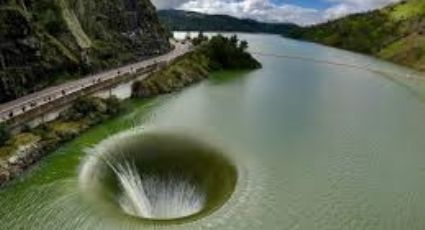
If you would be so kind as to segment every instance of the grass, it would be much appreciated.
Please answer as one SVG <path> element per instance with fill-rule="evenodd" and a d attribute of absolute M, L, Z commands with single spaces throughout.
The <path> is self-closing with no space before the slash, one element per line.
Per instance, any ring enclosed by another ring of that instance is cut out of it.
<path fill-rule="evenodd" d="M 10 156 L 10 153 L 15 151 L 17 150 L 13 147 L 9 146 L 4 146 L 6 147 L 0 147 L 0 163 L 2 159 L 2 158 L 6 158 L 6 157 Z"/>
<path fill-rule="evenodd" d="M 66 0 L 57 0 L 60 7 L 61 7 L 62 11 L 62 15 L 68 28 L 76 40 L 81 49 L 87 49 L 91 47 L 92 43 L 90 39 L 86 33 L 84 31 L 77 17 L 74 12 L 70 10 L 65 1 Z"/>
<path fill-rule="evenodd" d="M 67 122 L 55 121 L 48 125 L 50 130 L 54 133 L 61 135 L 76 135 L 86 128 L 88 126 L 82 122 Z"/>
<path fill-rule="evenodd" d="M 8 187 L 3 191 L 17 190 L 24 189 L 35 184 L 48 184 L 58 180 L 65 179 L 74 176 L 82 157 L 86 156 L 84 150 L 98 143 L 111 135 L 128 129 L 142 123 L 146 117 L 146 113 L 157 104 L 157 103 L 163 99 L 161 98 L 147 100 L 135 99 L 129 99 L 122 102 L 124 108 L 121 114 L 111 119 L 105 121 L 96 126 L 91 127 L 74 139 L 62 145 L 37 164 L 37 166 L 27 171 L 22 180 L 15 181 L 16 184 Z M 74 126 L 71 124 L 65 124 L 63 125 L 58 125 L 58 128 L 65 128 L 69 125 Z M 3 150 L 0 147 L 0 155 Z"/>
<path fill-rule="evenodd" d="M 41 137 L 35 134 L 29 132 L 25 132 L 13 136 L 12 138 L 8 140 L 5 146 L 1 146 L 0 149 L 0 160 L 4 160 L 9 157 L 14 153 L 21 147 L 23 147 L 38 143 L 41 139 Z"/>
<path fill-rule="evenodd" d="M 133 86 L 133 92 L 136 92 L 136 95 L 140 97 L 150 97 L 179 90 L 185 86 L 201 80 L 208 76 L 208 57 L 197 52 L 192 52 L 178 58 L 165 68 L 149 76 L 147 80 L 136 82 Z M 145 93 L 138 93 L 143 91 Z"/>
<path fill-rule="evenodd" d="M 389 11 L 389 14 L 392 19 L 396 21 L 399 21 L 423 15 L 425 11 L 425 1 L 421 0 L 410 0 L 403 4 L 399 4 L 397 5 Z"/>
<path fill-rule="evenodd" d="M 70 60 L 75 63 L 79 63 L 79 58 L 69 49 L 64 45 L 57 39 L 51 35 L 46 32 L 42 31 L 44 32 L 40 32 L 46 39 L 52 45 L 61 53 Z"/>
<path fill-rule="evenodd" d="M 25 146 L 37 143 L 38 142 L 41 140 L 41 137 L 32 133 L 26 132 L 22 133 L 21 133 L 14 136 L 8 141 L 9 145 L 13 146 L 13 147 L 17 148 L 21 146 Z"/>
<path fill-rule="evenodd" d="M 382 58 L 391 60 L 414 68 L 420 70 L 425 70 L 423 63 L 425 56 L 425 36 L 417 34 L 412 34 L 391 44 L 387 46 L 378 53 L 378 56 Z"/>
<path fill-rule="evenodd" d="M 414 68 L 420 71 L 425 71 L 425 31 L 423 25 L 423 19 L 425 16 L 425 0 L 405 0 L 378 10 L 356 14 L 345 17 L 319 25 L 304 29 L 294 33 L 293 37 L 299 38 L 361 53 L 373 55 L 393 62 Z"/>

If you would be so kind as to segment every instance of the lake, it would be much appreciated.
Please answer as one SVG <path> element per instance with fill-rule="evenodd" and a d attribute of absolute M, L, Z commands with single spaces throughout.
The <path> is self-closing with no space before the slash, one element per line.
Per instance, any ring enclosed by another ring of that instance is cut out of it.
<path fill-rule="evenodd" d="M 274 35 L 240 34 L 240 37 L 249 41 L 250 50 L 263 65 L 262 69 L 251 71 L 229 71 L 214 73 L 208 80 L 177 93 L 150 100 L 140 101 L 132 100 L 125 102 L 132 108 L 132 112 L 92 129 L 53 153 L 14 184 L 0 192 L 0 229 L 89 229 L 213 229 L 328 230 L 335 229 L 376 230 L 425 229 L 425 125 L 424 83 L 415 79 L 416 73 L 412 70 L 366 56 L 319 45 L 287 39 Z M 236 166 L 238 176 L 235 190 L 227 202 L 213 213 L 196 220 L 181 224 L 155 224 L 142 222 L 135 218 L 100 211 L 85 202 L 78 187 L 78 172 L 87 147 L 93 146 L 108 137 L 133 127 L 141 128 L 147 132 L 166 132 L 179 133 L 199 139 L 223 151 Z"/>

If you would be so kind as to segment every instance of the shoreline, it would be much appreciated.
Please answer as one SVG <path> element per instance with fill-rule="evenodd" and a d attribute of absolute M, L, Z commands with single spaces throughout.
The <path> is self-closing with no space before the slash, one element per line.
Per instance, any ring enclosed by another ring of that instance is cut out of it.
<path fill-rule="evenodd" d="M 420 69 L 414 66 L 392 60 L 391 59 L 382 57 L 373 53 L 366 53 L 348 49 L 345 49 L 341 47 L 329 45 L 321 42 L 307 39 L 290 37 L 291 36 L 279 35 L 285 39 L 289 39 L 300 42 L 304 42 L 322 46 L 335 49 L 351 52 L 359 55 L 363 55 L 368 57 L 375 58 L 381 61 L 387 62 L 401 67 L 410 69 L 411 70 L 416 72 L 420 77 L 414 77 L 408 78 L 410 77 L 403 77 L 406 79 L 414 80 L 425 81 L 425 69 Z"/>
<path fill-rule="evenodd" d="M 16 164 L 12 167 L 24 166 L 17 171 L 10 171 L 15 174 L 14 177 L 10 177 L 8 181 L 1 181 L 1 176 L 4 169 L 0 168 L 0 192 L 21 182 L 20 178 L 26 178 L 33 169 L 37 169 L 37 165 L 41 165 L 46 160 L 51 160 L 59 157 L 67 162 L 76 159 L 79 161 L 79 155 L 83 154 L 84 149 L 93 145 L 110 135 L 132 127 L 133 121 L 128 119 L 129 116 L 132 116 L 136 113 L 146 113 L 151 105 L 155 99 L 137 99 L 129 98 L 120 101 L 120 104 L 124 107 L 122 111 L 115 116 L 110 117 L 102 122 L 93 125 L 81 130 L 82 131 L 66 141 L 61 142 L 49 149 L 45 149 L 42 153 L 40 148 L 34 149 L 34 151 L 27 156 L 35 158 L 27 158 L 26 161 L 21 161 L 20 164 Z M 77 139 L 82 136 L 89 136 L 96 132 L 100 132 L 99 138 L 90 138 L 90 140 L 81 147 Z M 69 147 L 71 145 L 77 145 L 72 149 L 75 149 L 75 155 L 68 155 L 65 160 L 61 154 L 60 156 L 61 149 Z M 108 126 L 112 123 L 117 125 L 108 128 L 108 132 L 105 132 L 102 127 L 104 126 Z M 22 165 L 22 163 L 27 163 L 26 165 Z"/>
<path fill-rule="evenodd" d="M 90 98 L 80 98 L 84 106 L 78 105 L 78 100 L 73 105 L 69 111 L 65 112 L 65 116 L 60 115 L 58 119 L 46 124 L 41 128 L 28 129 L 26 139 L 33 139 L 33 142 L 26 144 L 18 143 L 12 154 L 6 154 L 7 159 L 2 161 L 2 147 L 4 151 L 5 146 L 0 146 L 0 188 L 22 175 L 27 169 L 68 142 L 83 134 L 89 129 L 102 124 L 109 120 L 123 115 L 124 116 L 134 111 L 134 107 L 128 112 L 129 107 L 122 111 L 118 108 L 123 104 L 128 104 L 127 100 L 114 100 L 114 98 L 104 99 L 94 97 Z M 230 66 L 225 65 L 229 63 L 221 63 L 210 56 L 208 52 L 221 52 L 210 46 L 208 41 L 205 45 L 201 45 L 196 49 L 188 52 L 176 58 L 165 65 L 158 71 L 154 72 L 143 79 L 133 83 L 131 91 L 132 97 L 136 100 L 143 100 L 180 91 L 185 88 L 203 80 L 208 78 L 213 73 L 220 70 L 245 69 L 253 69 L 260 68 L 261 64 L 248 53 L 245 50 L 248 44 L 244 41 L 233 43 L 230 39 L 218 36 L 210 42 L 214 45 L 225 44 L 238 51 L 236 55 L 240 62 L 235 62 Z M 82 114 L 79 108 L 91 108 L 95 111 L 85 111 L 89 114 Z M 225 53 L 231 60 L 233 55 Z M 6 143 L 10 142 L 14 138 L 10 138 Z M 115 111 L 110 114 L 110 110 Z M 76 114 L 77 119 L 74 119 Z"/>

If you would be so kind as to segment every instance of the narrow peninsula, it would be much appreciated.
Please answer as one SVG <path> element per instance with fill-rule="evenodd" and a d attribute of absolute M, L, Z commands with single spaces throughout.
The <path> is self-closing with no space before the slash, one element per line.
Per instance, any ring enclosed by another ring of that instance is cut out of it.
<path fill-rule="evenodd" d="M 191 41 L 195 46 L 192 51 L 176 59 L 167 66 L 161 70 L 152 74 L 148 78 L 134 83 L 132 89 L 133 97 L 150 97 L 162 94 L 170 93 L 192 84 L 208 77 L 210 72 L 224 70 L 256 69 L 262 67 L 261 63 L 254 58 L 251 54 L 247 52 L 248 46 L 248 42 L 243 40 L 241 42 L 236 35 L 229 37 L 218 35 L 214 36 L 210 39 L 201 33 Z"/>

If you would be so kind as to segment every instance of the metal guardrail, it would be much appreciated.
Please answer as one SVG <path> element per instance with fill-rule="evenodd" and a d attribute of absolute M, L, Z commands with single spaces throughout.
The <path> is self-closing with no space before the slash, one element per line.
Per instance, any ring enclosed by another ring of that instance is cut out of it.
<path fill-rule="evenodd" d="M 22 112 L 18 114 L 9 114 L 7 120 L 5 120 L 8 124 L 12 128 L 29 121 L 44 114 L 54 110 L 59 107 L 64 106 L 77 99 L 83 96 L 93 94 L 99 91 L 109 88 L 113 87 L 121 83 L 138 77 L 142 75 L 147 74 L 154 71 L 163 62 L 160 62 L 144 67 L 137 69 L 130 73 L 129 72 L 123 73 L 118 74 L 113 77 L 103 80 L 99 79 L 95 79 L 90 85 L 74 85 L 68 89 L 76 89 L 68 92 L 70 93 L 62 93 L 56 97 L 52 97 L 56 94 L 56 92 L 52 95 L 46 97 L 44 103 L 33 106 L 27 104 L 23 105 L 29 107 L 25 110 L 22 110 Z M 20 108 L 14 108 L 14 112 L 15 111 Z"/>
<path fill-rule="evenodd" d="M 87 89 L 96 87 L 98 85 L 103 85 L 111 80 L 115 81 L 125 75 L 130 74 L 128 75 L 140 74 L 139 72 L 152 68 L 154 69 L 163 63 L 167 63 L 177 57 L 191 50 L 184 44 L 177 47 L 181 48 L 177 49 L 170 53 L 137 63 L 121 67 L 114 70 L 104 72 L 78 80 L 75 82 L 65 85 L 52 87 L 40 92 L 32 97 L 29 95 L 15 101 L 9 102 L 0 106 L 0 122 L 15 123 L 13 121 L 26 114 L 32 113 L 40 108 L 53 103 L 61 99 L 77 93 L 85 91 Z"/>

